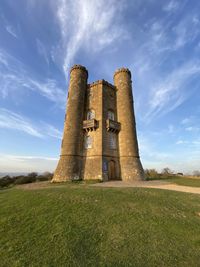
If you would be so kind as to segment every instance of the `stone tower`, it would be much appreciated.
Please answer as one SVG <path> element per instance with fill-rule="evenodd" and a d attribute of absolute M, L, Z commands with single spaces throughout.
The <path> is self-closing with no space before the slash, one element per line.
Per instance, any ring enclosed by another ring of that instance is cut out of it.
<path fill-rule="evenodd" d="M 125 68 L 121 68 L 116 71 L 114 75 L 114 84 L 117 90 L 117 103 L 118 119 L 121 123 L 121 130 L 118 135 L 119 145 L 119 150 L 121 170 L 121 176 L 123 180 L 133 180 L 131 179 L 139 180 L 144 179 L 144 172 L 141 163 L 139 155 L 138 144 L 136 130 L 136 125 L 134 111 L 132 89 L 131 72 Z"/>
<path fill-rule="evenodd" d="M 100 80 L 90 84 L 87 84 L 88 73 L 85 67 L 78 65 L 74 65 L 71 69 L 66 113 L 60 159 L 53 178 L 53 182 L 57 182 L 80 179 L 99 179 L 104 181 L 117 179 L 120 180 L 127 180 L 131 181 L 144 179 L 144 173 L 139 157 L 133 101 L 132 91 L 131 72 L 127 69 L 123 68 L 116 71 L 114 75 L 114 86 L 104 80 Z"/>

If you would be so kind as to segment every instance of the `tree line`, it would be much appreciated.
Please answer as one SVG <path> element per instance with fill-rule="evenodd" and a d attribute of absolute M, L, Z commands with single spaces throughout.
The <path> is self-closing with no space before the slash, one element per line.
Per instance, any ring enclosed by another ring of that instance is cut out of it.
<path fill-rule="evenodd" d="M 26 175 L 22 175 L 12 176 L 12 177 L 8 175 L 4 176 L 5 177 L 0 178 L 0 187 L 6 187 L 14 185 L 24 184 L 36 182 L 45 181 L 51 180 L 53 176 L 53 173 L 47 172 L 41 173 L 43 174 L 39 174 L 36 172 L 32 172 Z"/>
<path fill-rule="evenodd" d="M 169 168 L 167 167 L 165 168 L 160 172 L 159 172 L 155 169 L 145 169 L 145 176 L 147 180 L 156 180 L 168 178 L 176 176 L 183 176 L 185 175 L 181 172 L 176 173 Z M 200 172 L 199 170 L 195 170 L 192 175 L 196 177 L 200 177 Z M 191 175 L 187 175 L 185 176 L 189 176 Z"/>

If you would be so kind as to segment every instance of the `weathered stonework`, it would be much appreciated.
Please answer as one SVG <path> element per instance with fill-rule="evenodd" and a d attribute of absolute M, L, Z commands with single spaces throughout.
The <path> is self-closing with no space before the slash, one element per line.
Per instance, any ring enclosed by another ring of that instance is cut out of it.
<path fill-rule="evenodd" d="M 85 67 L 78 65 L 74 65 L 71 69 L 66 115 L 60 158 L 52 182 L 59 182 L 80 179 L 99 179 L 104 181 L 113 179 L 130 180 L 139 180 L 144 179 L 144 173 L 139 156 L 133 103 L 131 79 L 131 73 L 128 69 L 124 68 L 117 70 L 114 75 L 114 86 L 103 79 L 87 85 L 88 72 Z"/>

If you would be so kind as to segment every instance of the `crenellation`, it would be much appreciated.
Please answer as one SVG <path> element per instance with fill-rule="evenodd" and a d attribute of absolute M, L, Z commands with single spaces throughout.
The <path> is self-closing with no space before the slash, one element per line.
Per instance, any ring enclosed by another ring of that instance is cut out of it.
<path fill-rule="evenodd" d="M 131 79 L 131 73 L 129 69 L 127 68 L 120 68 L 116 70 L 114 74 L 114 78 L 117 74 L 124 72 L 128 73 Z"/>
<path fill-rule="evenodd" d="M 88 72 L 86 68 L 84 66 L 76 64 L 77 65 L 75 65 L 71 68 L 70 73 L 70 75 L 73 70 L 77 70 L 78 69 L 86 72 L 87 74 L 87 79 L 88 77 Z"/>
<path fill-rule="evenodd" d="M 93 82 L 90 84 L 88 84 L 88 88 L 91 88 L 92 87 L 100 84 L 107 85 L 107 86 L 112 88 L 116 90 L 116 87 L 110 83 L 103 79 L 102 80 L 98 80 L 94 82 Z"/>

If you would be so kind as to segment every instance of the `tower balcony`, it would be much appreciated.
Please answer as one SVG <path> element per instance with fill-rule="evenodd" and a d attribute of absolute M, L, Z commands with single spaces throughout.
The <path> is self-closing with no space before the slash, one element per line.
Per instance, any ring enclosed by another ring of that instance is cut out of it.
<path fill-rule="evenodd" d="M 87 132 L 96 130 L 98 127 L 98 121 L 94 119 L 89 119 L 91 120 L 84 120 L 83 123 L 83 130 Z"/>
<path fill-rule="evenodd" d="M 109 131 L 117 133 L 121 130 L 121 124 L 119 122 L 109 119 L 107 119 L 106 122 L 106 127 L 107 131 Z"/>

